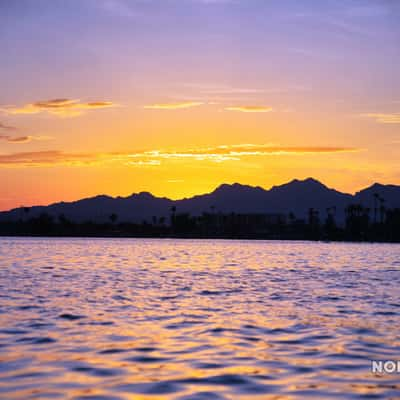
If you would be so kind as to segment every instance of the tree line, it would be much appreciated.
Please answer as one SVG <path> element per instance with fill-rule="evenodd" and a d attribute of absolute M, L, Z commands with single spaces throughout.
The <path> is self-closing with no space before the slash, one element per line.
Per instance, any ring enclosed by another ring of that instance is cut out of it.
<path fill-rule="evenodd" d="M 197 216 L 193 216 L 188 213 L 179 212 L 176 207 L 171 207 L 169 218 L 154 216 L 149 220 L 144 220 L 139 223 L 133 223 L 120 221 L 117 213 L 111 211 L 107 222 L 95 222 L 90 220 L 83 222 L 74 222 L 62 214 L 55 217 L 43 212 L 38 216 L 31 217 L 29 208 L 23 207 L 20 218 L 13 221 L 4 221 L 0 223 L 0 235 L 20 236 L 74 236 L 137 237 L 165 237 L 276 239 L 348 241 L 377 241 L 400 242 L 400 208 L 391 209 L 385 208 L 385 200 L 378 194 L 374 194 L 374 206 L 373 210 L 360 204 L 350 204 L 344 209 L 345 219 L 344 224 L 337 223 L 337 207 L 327 207 L 323 216 L 316 208 L 309 208 L 307 218 L 297 218 L 293 211 L 287 214 L 245 213 L 224 213 L 215 211 L 215 206 Z"/>

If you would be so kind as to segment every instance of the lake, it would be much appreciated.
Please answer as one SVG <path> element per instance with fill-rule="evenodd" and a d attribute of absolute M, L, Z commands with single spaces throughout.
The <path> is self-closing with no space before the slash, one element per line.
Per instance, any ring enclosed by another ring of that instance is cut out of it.
<path fill-rule="evenodd" d="M 400 360 L 400 245 L 265 241 L 101 239 L 0 238 L 0 398 L 9 399 L 211 399 L 251 399 L 400 398 L 400 374 L 371 373 L 371 360 Z"/>

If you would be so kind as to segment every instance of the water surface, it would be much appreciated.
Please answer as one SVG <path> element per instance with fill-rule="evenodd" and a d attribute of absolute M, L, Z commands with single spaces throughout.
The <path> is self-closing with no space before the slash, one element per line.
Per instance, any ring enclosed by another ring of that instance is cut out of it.
<path fill-rule="evenodd" d="M 400 398 L 400 375 L 375 375 L 371 373 L 371 359 L 400 359 L 400 246 L 385 244 L 350 244 L 256 241 L 152 240 L 114 239 L 21 239 L 1 238 L 0 243 L 0 399 L 253 399 Z"/>

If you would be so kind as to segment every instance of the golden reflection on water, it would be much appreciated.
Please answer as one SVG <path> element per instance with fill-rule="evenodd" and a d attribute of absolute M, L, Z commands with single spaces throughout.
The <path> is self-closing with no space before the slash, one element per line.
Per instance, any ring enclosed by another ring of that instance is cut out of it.
<path fill-rule="evenodd" d="M 340 244 L 227 241 L 56 239 L 0 239 L 0 398 L 17 399 L 67 398 L 72 399 L 180 399 L 291 399 L 339 397 L 351 399 L 369 395 L 400 398 L 399 375 L 375 376 L 370 371 L 370 359 L 400 359 L 400 340 L 399 245 Z"/>

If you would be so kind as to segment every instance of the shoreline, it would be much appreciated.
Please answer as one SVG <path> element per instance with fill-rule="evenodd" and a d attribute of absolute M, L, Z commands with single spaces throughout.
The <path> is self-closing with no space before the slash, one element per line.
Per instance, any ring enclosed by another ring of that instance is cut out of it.
<path fill-rule="evenodd" d="M 249 241 L 275 241 L 296 242 L 343 243 L 354 243 L 377 244 L 400 244 L 400 241 L 378 240 L 365 240 L 343 239 L 305 238 L 298 237 L 294 238 L 282 237 L 265 237 L 259 236 L 255 237 L 247 236 L 207 236 L 185 235 L 165 235 L 161 236 L 131 235 L 100 235 L 96 234 L 90 235 L 78 235 L 38 234 L 0 234 L 0 238 L 32 238 L 55 239 L 59 238 L 74 239 L 153 239 L 172 240 L 176 239 L 181 240 L 229 240 L 238 241 L 242 240 Z"/>

